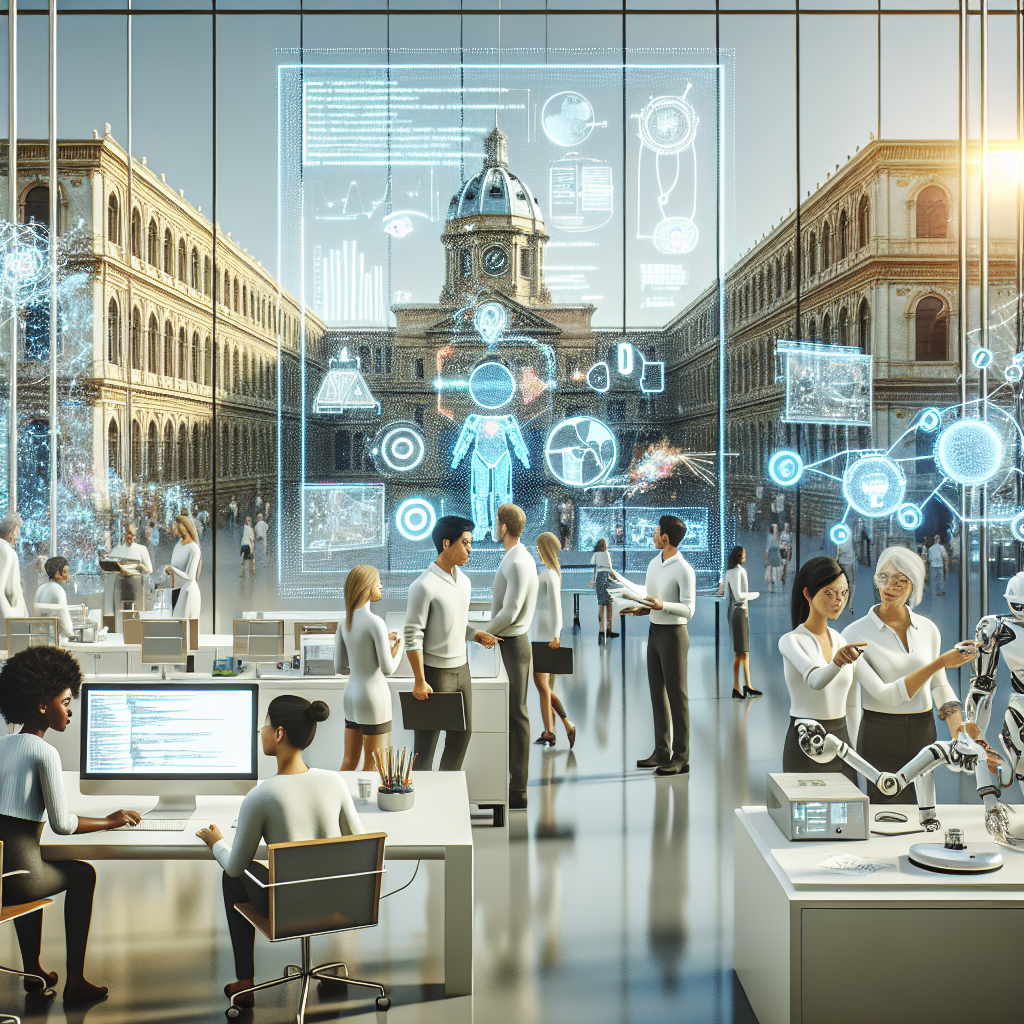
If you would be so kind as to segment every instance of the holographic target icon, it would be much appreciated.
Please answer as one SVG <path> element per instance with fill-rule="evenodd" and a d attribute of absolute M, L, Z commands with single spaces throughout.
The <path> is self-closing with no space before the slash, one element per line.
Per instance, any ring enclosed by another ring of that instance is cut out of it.
<path fill-rule="evenodd" d="M 679 153 L 691 145 L 695 137 L 698 121 L 692 106 L 680 96 L 663 96 L 651 99 L 641 114 L 639 120 L 639 135 L 644 145 L 656 153 L 666 155 Z"/>
<path fill-rule="evenodd" d="M 424 498 L 409 498 L 402 502 L 396 510 L 396 527 L 403 537 L 411 541 L 421 541 L 428 537 L 436 524 L 436 513 L 432 505 Z"/>
<path fill-rule="evenodd" d="M 402 473 L 411 471 L 418 467 L 423 460 L 425 452 L 424 438 L 417 425 L 407 422 L 391 423 L 382 429 L 375 439 L 371 451 L 373 458 L 379 469 Z"/>

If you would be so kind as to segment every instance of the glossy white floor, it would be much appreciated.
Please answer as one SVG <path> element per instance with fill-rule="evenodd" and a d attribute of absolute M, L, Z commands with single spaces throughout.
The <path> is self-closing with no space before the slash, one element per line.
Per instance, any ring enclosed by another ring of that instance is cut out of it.
<path fill-rule="evenodd" d="M 593 598 L 583 598 L 584 634 L 574 639 L 578 672 L 561 695 L 580 735 L 571 754 L 562 732 L 554 751 L 533 747 L 528 813 L 513 813 L 509 829 L 476 828 L 476 992 L 472 998 L 443 1000 L 438 945 L 443 914 L 440 865 L 425 862 L 413 886 L 383 903 L 379 928 L 313 944 L 318 960 L 347 958 L 354 976 L 381 980 L 393 993 L 392 1024 L 579 1022 L 750 1022 L 754 1019 L 732 972 L 732 808 L 764 800 L 766 772 L 779 769 L 789 710 L 775 640 L 788 626 L 788 595 L 765 595 L 751 611 L 754 681 L 766 696 L 742 702 L 731 700 L 731 648 L 723 627 L 720 674 L 716 682 L 713 602 L 704 600 L 692 625 L 689 670 L 692 748 L 690 777 L 656 780 L 633 765 L 651 751 L 651 720 L 645 669 L 646 625 L 630 623 L 627 641 L 598 648 Z M 230 949 L 220 894 L 220 870 L 211 863 L 101 863 L 87 970 L 92 981 L 110 986 L 108 1001 L 66 1015 L 61 1003 L 26 1002 L 19 985 L 0 977 L 0 1006 L 36 1024 L 88 1021 L 92 1024 L 151 1024 L 224 1021 L 222 987 L 231 977 Z M 373 1016 L 372 1002 L 314 996 L 307 1016 L 311 1022 Z M 260 1024 L 293 1021 L 295 986 L 264 996 L 249 1019 Z M 63 929 L 59 905 L 45 913 L 44 964 L 63 973 Z M 296 945 L 257 943 L 257 973 L 268 978 L 297 957 Z M 944 602 L 928 598 L 920 609 L 939 620 L 945 639 L 954 640 L 957 583 L 951 578 Z M 0 928 L 0 963 L 19 963 L 12 926 Z M 859 567 L 856 607 L 861 615 L 871 599 L 868 567 Z M 397 864 L 388 871 L 387 890 L 407 882 L 413 865 Z M 940 772 L 940 798 L 957 800 L 957 780 Z M 993 583 L 993 610 L 1002 610 L 1002 584 Z M 540 732 L 539 711 L 531 694 L 534 736 Z"/>

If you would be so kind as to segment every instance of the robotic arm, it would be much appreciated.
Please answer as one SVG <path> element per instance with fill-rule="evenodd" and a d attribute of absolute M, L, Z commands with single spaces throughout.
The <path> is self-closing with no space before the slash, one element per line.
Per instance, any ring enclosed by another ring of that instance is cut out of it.
<path fill-rule="evenodd" d="M 451 465 L 453 469 L 459 465 L 469 448 L 475 435 L 480 418 L 478 414 L 471 414 L 464 422 L 453 450 L 452 461 Z"/>
<path fill-rule="evenodd" d="M 810 758 L 819 763 L 826 763 L 837 756 L 866 777 L 885 795 L 892 796 L 902 792 L 909 784 L 914 783 L 918 801 L 920 824 L 928 831 L 936 831 L 941 826 L 935 815 L 935 785 L 931 773 L 941 764 L 958 772 L 975 772 L 979 765 L 985 765 L 986 751 L 963 731 L 952 741 L 938 741 L 924 748 L 896 773 L 880 772 L 843 741 L 826 731 L 817 720 L 801 719 L 796 722 L 799 743 L 802 751 Z"/>
<path fill-rule="evenodd" d="M 525 468 L 530 469 L 530 464 L 528 450 L 522 435 L 520 427 L 516 418 L 510 415 L 503 418 L 505 428 L 508 436 L 511 441 L 515 455 L 517 456 Z"/>

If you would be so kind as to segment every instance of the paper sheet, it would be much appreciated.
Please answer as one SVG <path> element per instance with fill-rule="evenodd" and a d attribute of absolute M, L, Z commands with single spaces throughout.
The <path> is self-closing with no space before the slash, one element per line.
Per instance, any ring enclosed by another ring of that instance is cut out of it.
<path fill-rule="evenodd" d="M 819 863 L 816 867 L 841 874 L 866 877 L 884 870 L 895 870 L 895 865 L 890 862 L 871 861 L 852 854 L 837 854 Z"/>

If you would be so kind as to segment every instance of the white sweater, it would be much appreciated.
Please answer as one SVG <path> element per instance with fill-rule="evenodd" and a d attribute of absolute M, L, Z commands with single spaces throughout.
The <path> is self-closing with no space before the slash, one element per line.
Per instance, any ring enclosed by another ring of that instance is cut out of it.
<path fill-rule="evenodd" d="M 537 566 L 533 557 L 523 543 L 518 543 L 506 552 L 495 576 L 492 593 L 491 620 L 482 630 L 497 636 L 512 637 L 526 634 L 533 620 L 538 590 Z"/>
<path fill-rule="evenodd" d="M 696 594 L 696 583 L 694 571 L 688 562 L 678 552 L 664 561 L 660 551 L 649 564 L 646 575 L 645 588 L 647 596 L 660 598 L 664 603 L 664 609 L 650 611 L 650 620 L 653 624 L 666 625 L 685 625 L 694 614 Z"/>
<path fill-rule="evenodd" d="M 0 620 L 10 618 L 24 617 L 28 615 L 27 606 L 22 587 L 19 559 L 16 550 L 5 540 L 0 537 Z"/>
<path fill-rule="evenodd" d="M 536 608 L 532 629 L 532 639 L 536 641 L 549 642 L 559 636 L 563 625 L 561 599 L 561 576 L 553 569 L 546 565 L 539 575 Z"/>
<path fill-rule="evenodd" d="M 396 653 L 392 657 L 386 624 L 370 607 L 368 603 L 354 611 L 351 632 L 348 631 L 346 617 L 342 616 L 335 634 L 335 673 L 350 673 L 343 700 L 346 720 L 361 725 L 377 725 L 392 721 L 392 704 L 390 690 L 386 678 L 395 672 L 402 658 L 402 640 Z"/>
<path fill-rule="evenodd" d="M 730 590 L 734 605 L 748 610 L 748 577 L 745 569 L 740 564 L 727 570 L 725 575 L 726 593 L 728 599 Z"/>
<path fill-rule="evenodd" d="M 346 782 L 339 773 L 310 767 L 307 772 L 297 775 L 276 775 L 260 783 L 245 796 L 240 807 L 233 845 L 222 839 L 213 846 L 213 854 L 226 873 L 233 878 L 242 875 L 254 857 L 262 839 L 269 844 L 340 837 L 344 834 L 363 834 L 366 830 L 359 817 Z"/>
<path fill-rule="evenodd" d="M 70 615 L 66 592 L 60 584 L 52 580 L 48 580 L 37 588 L 34 600 L 34 607 L 36 616 L 54 616 L 58 618 L 60 630 L 64 635 L 70 635 L 74 629 Z"/>
<path fill-rule="evenodd" d="M 64 791 L 60 755 L 53 746 L 40 737 L 29 734 L 17 733 L 0 736 L 0 815 L 36 821 L 48 820 L 51 830 L 60 835 L 72 835 L 78 827 L 78 817 L 69 812 Z"/>
<path fill-rule="evenodd" d="M 440 668 L 457 668 L 467 663 L 466 641 L 474 638 L 478 628 L 467 621 L 471 594 L 470 578 L 456 566 L 454 578 L 434 562 L 409 587 L 404 636 L 406 652 L 422 651 L 424 665 Z"/>
<path fill-rule="evenodd" d="M 175 543 L 172 551 L 170 567 L 174 570 L 172 588 L 181 590 L 172 612 L 172 617 L 180 619 L 200 618 L 201 598 L 197 576 L 201 559 L 201 553 L 199 545 L 191 541 L 183 545 L 179 542 Z"/>
<path fill-rule="evenodd" d="M 810 718 L 818 720 L 832 720 L 846 717 L 849 704 L 851 712 L 855 708 L 854 671 L 853 665 L 837 666 L 831 661 L 826 662 L 821 646 L 814 634 L 802 624 L 779 639 L 778 646 L 783 658 L 786 683 L 790 693 L 791 704 L 790 715 L 795 718 Z M 829 634 L 834 652 L 845 643 L 840 633 L 829 626 Z"/>

